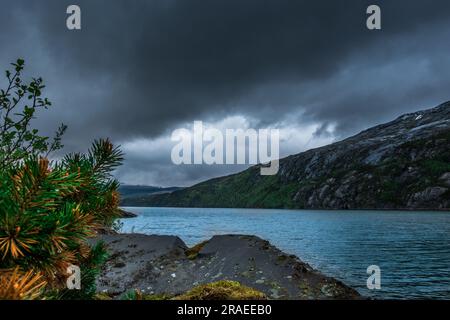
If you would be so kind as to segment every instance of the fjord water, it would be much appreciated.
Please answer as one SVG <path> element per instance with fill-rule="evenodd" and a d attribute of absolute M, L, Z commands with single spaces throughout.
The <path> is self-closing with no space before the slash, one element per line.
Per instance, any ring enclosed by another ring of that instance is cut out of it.
<path fill-rule="evenodd" d="M 356 211 L 262 210 L 258 209 L 209 209 L 187 208 L 134 208 L 128 207 L 123 209 L 139 214 L 137 218 L 123 219 L 122 231 L 150 234 L 178 235 L 189 247 L 216 234 L 252 234 L 268 240 L 283 251 L 296 255 L 302 260 L 323 273 L 336 278 L 359 291 L 362 295 L 380 299 L 414 299 L 418 298 L 435 299 L 450 299 L 450 212 Z M 366 268 L 371 265 L 378 265 L 381 269 L 381 290 L 368 290 L 366 284 L 368 276 Z"/>

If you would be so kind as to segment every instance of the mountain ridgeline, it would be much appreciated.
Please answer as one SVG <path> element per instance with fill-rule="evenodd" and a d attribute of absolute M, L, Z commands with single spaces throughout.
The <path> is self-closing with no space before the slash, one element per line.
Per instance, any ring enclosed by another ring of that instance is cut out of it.
<path fill-rule="evenodd" d="M 125 206 L 129 205 L 132 206 L 139 206 L 139 202 L 145 202 L 149 195 L 157 194 L 161 194 L 175 191 L 180 189 L 182 189 L 178 187 L 174 187 L 164 188 L 153 186 L 130 185 L 122 184 L 118 189 L 121 198 L 120 205 Z"/>
<path fill-rule="evenodd" d="M 450 101 L 437 107 L 427 110 L 403 115 L 391 122 L 373 127 L 342 141 L 287 157 L 280 160 L 280 169 L 276 176 L 261 176 L 259 166 L 254 166 L 238 174 L 212 179 L 191 187 L 169 193 L 148 196 L 139 204 L 147 206 L 202 207 L 271 208 L 326 209 L 372 209 L 443 210 L 450 209 Z"/>

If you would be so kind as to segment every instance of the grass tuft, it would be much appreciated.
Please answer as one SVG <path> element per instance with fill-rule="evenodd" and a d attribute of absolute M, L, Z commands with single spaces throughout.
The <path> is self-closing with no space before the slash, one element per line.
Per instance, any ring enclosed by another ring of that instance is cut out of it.
<path fill-rule="evenodd" d="M 235 281 L 221 280 L 223 281 L 219 281 L 198 286 L 187 292 L 174 298 L 174 300 L 266 300 L 267 298 L 263 293 L 252 288 L 247 287 Z"/>

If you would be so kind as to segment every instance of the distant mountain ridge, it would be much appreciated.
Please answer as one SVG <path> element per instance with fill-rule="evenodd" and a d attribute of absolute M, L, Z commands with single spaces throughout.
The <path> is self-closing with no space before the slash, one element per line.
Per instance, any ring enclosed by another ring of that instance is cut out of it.
<path fill-rule="evenodd" d="M 334 209 L 365 209 L 450 210 L 450 101 L 433 108 L 403 115 L 390 122 L 372 127 L 344 140 L 322 147 L 310 150 L 281 159 L 279 173 L 274 176 L 260 176 L 259 166 L 254 166 L 238 174 L 212 179 L 187 188 L 169 193 L 148 196 L 139 204 L 147 206 L 204 207 L 277 208 Z"/>
<path fill-rule="evenodd" d="M 169 187 L 165 188 L 161 187 L 137 185 L 131 185 L 121 184 L 118 190 L 120 194 L 121 198 L 121 205 L 125 206 L 130 204 L 130 206 L 135 205 L 144 199 L 145 200 L 148 195 L 155 194 L 159 194 L 176 191 L 182 189 L 178 187 Z"/>

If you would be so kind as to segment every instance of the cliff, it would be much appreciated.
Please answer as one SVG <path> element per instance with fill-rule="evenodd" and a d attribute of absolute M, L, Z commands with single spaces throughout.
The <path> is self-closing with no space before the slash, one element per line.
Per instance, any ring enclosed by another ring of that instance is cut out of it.
<path fill-rule="evenodd" d="M 326 209 L 367 209 L 450 210 L 450 101 L 432 109 L 403 115 L 391 122 L 373 127 L 342 141 L 287 157 L 280 160 L 280 170 L 276 176 L 261 176 L 258 165 L 237 174 L 213 179 L 188 188 L 165 194 L 149 196 L 138 204 L 144 206 L 218 207 Z"/>

